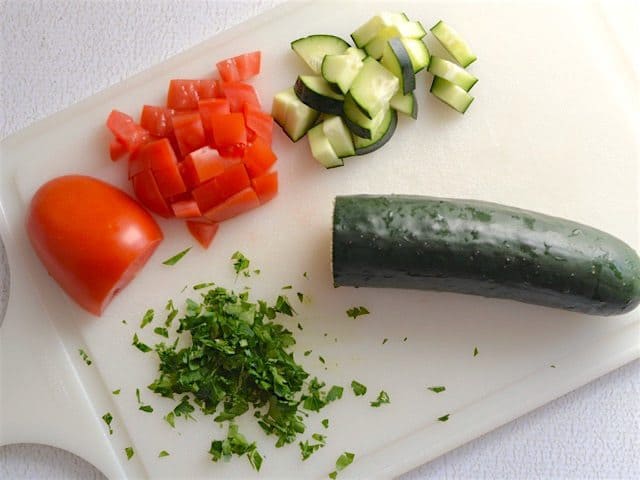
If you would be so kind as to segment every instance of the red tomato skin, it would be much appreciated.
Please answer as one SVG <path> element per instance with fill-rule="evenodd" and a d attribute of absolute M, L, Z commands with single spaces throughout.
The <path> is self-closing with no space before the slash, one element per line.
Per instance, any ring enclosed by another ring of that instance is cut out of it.
<path fill-rule="evenodd" d="M 221 77 L 224 82 L 245 80 L 257 75 L 260 71 L 261 55 L 260 51 L 254 51 L 219 61 L 216 65 Z"/>
<path fill-rule="evenodd" d="M 126 146 L 120 142 L 117 138 L 113 138 L 109 146 L 110 157 L 112 161 L 116 161 L 122 157 L 127 151 Z"/>
<path fill-rule="evenodd" d="M 196 179 L 196 185 L 200 184 L 207 180 L 223 173 L 228 162 L 219 155 L 218 151 L 212 148 L 206 146 L 192 152 L 182 161 L 186 168 L 190 169 L 189 176 Z"/>
<path fill-rule="evenodd" d="M 257 136 L 252 144 L 248 145 L 244 152 L 243 162 L 250 177 L 257 177 L 268 171 L 271 166 L 275 163 L 277 158 L 267 143 Z"/>
<path fill-rule="evenodd" d="M 252 179 L 251 184 L 258 197 L 261 205 L 271 200 L 277 195 L 278 189 L 278 174 L 274 171 Z"/>
<path fill-rule="evenodd" d="M 152 135 L 159 137 L 167 137 L 171 135 L 173 131 L 172 118 L 174 114 L 174 110 L 169 108 L 158 106 L 144 105 L 141 114 L 140 121 L 140 125 L 148 131 Z"/>
<path fill-rule="evenodd" d="M 172 120 L 174 127 L 174 132 L 179 148 L 181 155 L 184 156 L 201 147 L 208 145 L 200 115 L 197 111 L 195 112 L 186 113 L 175 115 Z"/>
<path fill-rule="evenodd" d="M 214 142 L 217 147 L 226 147 L 239 144 L 243 145 L 247 143 L 246 128 L 245 129 L 244 116 L 240 113 L 231 113 L 227 114 L 213 114 L 211 117 L 211 123 L 213 131 Z"/>
<path fill-rule="evenodd" d="M 220 204 L 210 209 L 204 213 L 205 217 L 215 222 L 220 222 L 234 217 L 259 206 L 260 202 L 258 196 L 252 188 L 245 188 L 245 189 L 233 195 Z"/>
<path fill-rule="evenodd" d="M 198 89 L 199 99 L 202 100 L 222 97 L 222 92 L 218 80 L 211 78 L 207 79 L 200 79 L 198 85 Z"/>
<path fill-rule="evenodd" d="M 71 175 L 56 178 L 41 186 L 32 199 L 27 216 L 26 226 L 29 239 L 36 253 L 51 276 L 75 302 L 90 313 L 99 316 L 116 293 L 127 285 L 147 261 L 163 238 L 162 233 L 154 219 L 130 196 L 110 185 L 95 178 L 77 175 Z"/>
<path fill-rule="evenodd" d="M 245 103 L 243 107 L 243 111 L 245 118 L 245 122 L 248 133 L 261 138 L 270 146 L 272 142 L 273 122 L 273 117 L 267 113 L 262 111 L 253 105 Z M 252 137 L 249 141 L 253 141 Z"/>
<path fill-rule="evenodd" d="M 260 102 L 256 92 L 253 86 L 239 81 L 221 83 L 222 90 L 229 103 L 231 112 L 243 112 L 244 104 L 247 103 L 259 109 L 261 108 Z"/>
<path fill-rule="evenodd" d="M 127 152 L 132 152 L 148 141 L 149 137 L 149 132 L 134 122 L 133 118 L 126 114 L 117 110 L 113 110 L 110 114 L 107 120 L 107 126 L 114 135 L 126 148 Z"/>
<path fill-rule="evenodd" d="M 147 208 L 151 211 L 163 217 L 168 218 L 174 215 L 162 195 L 156 182 L 153 173 L 149 170 L 145 170 L 132 177 L 132 185 L 137 199 Z"/>
<path fill-rule="evenodd" d="M 192 110 L 197 109 L 200 96 L 199 87 L 200 89 L 200 80 L 186 79 L 174 79 L 170 81 L 167 97 L 167 107 L 176 110 Z"/>
<path fill-rule="evenodd" d="M 178 195 L 187 191 L 187 189 L 176 163 L 170 166 L 171 167 L 153 171 L 153 175 L 160 192 L 165 199 Z"/>
<path fill-rule="evenodd" d="M 219 228 L 219 224 L 214 222 L 199 220 L 188 220 L 186 223 L 188 229 L 191 234 L 205 250 L 209 247 Z"/>
<path fill-rule="evenodd" d="M 189 218 L 196 218 L 201 216 L 200 210 L 196 201 L 192 199 L 188 200 L 182 200 L 176 201 L 171 204 L 171 207 L 176 217 L 184 219 Z"/>
<path fill-rule="evenodd" d="M 198 106 L 201 119 L 207 140 L 211 146 L 215 146 L 213 139 L 213 133 L 211 123 L 211 116 L 216 113 L 221 114 L 226 114 L 230 113 L 229 102 L 223 98 L 214 98 L 212 99 L 206 99 L 199 102 Z"/>

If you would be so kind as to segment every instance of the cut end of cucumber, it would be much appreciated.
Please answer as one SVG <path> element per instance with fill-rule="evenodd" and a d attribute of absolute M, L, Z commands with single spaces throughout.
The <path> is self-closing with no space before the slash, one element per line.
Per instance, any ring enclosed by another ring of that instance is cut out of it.
<path fill-rule="evenodd" d="M 355 154 L 355 150 L 351 134 L 341 117 L 336 116 L 324 120 L 322 123 L 323 132 L 328 139 L 337 156 L 343 158 L 351 156 Z"/>
<path fill-rule="evenodd" d="M 339 37 L 332 35 L 322 34 L 318 34 L 297 39 L 291 42 L 291 47 L 294 51 L 309 67 L 315 74 L 320 74 L 322 62 L 326 54 L 327 55 L 343 54 L 350 46 L 346 41 Z"/>
<path fill-rule="evenodd" d="M 325 134 L 323 129 L 323 125 L 319 124 L 308 131 L 308 139 L 312 155 L 316 160 L 326 168 L 335 168 L 344 165 L 343 161 L 338 157 L 329 140 Z"/>
<path fill-rule="evenodd" d="M 341 93 L 346 94 L 354 81 L 363 65 L 362 58 L 358 52 L 365 53 L 360 50 L 351 48 L 345 54 L 335 55 L 326 55 L 323 60 L 321 70 L 323 78 L 329 83 L 337 86 Z"/>
<path fill-rule="evenodd" d="M 358 75 L 353 82 L 349 92 L 356 104 L 367 117 L 371 119 L 375 117 L 378 113 L 386 109 L 391 98 L 398 90 L 399 82 L 398 78 L 378 62 L 372 58 L 368 58 L 363 61 L 363 66 Z"/>
<path fill-rule="evenodd" d="M 477 58 L 466 41 L 451 27 L 441 20 L 431 28 L 432 34 L 454 59 L 458 63 L 463 67 L 466 67 L 475 61 Z"/>
<path fill-rule="evenodd" d="M 401 113 L 402 113 L 414 119 L 417 119 L 418 113 L 418 105 L 417 100 L 413 92 L 404 95 L 399 91 L 390 101 L 390 107 Z"/>
<path fill-rule="evenodd" d="M 435 76 L 433 80 L 430 91 L 434 96 L 460 113 L 464 114 L 475 98 L 462 88 L 446 79 Z"/>
<path fill-rule="evenodd" d="M 293 88 L 290 88 L 277 94 L 274 98 L 272 108 L 272 115 L 274 119 L 292 141 L 295 142 L 302 138 L 315 123 L 320 113 L 309 107 L 300 101 L 296 95 Z"/>
<path fill-rule="evenodd" d="M 467 91 L 468 91 L 477 83 L 478 79 L 461 67 L 450 61 L 434 56 L 433 56 L 427 70 L 434 75 L 445 79 Z"/>

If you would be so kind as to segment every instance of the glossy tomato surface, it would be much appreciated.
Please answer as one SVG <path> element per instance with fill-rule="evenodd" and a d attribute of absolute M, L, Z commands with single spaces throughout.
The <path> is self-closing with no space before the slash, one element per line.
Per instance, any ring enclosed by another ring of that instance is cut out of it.
<path fill-rule="evenodd" d="M 88 176 L 72 175 L 56 178 L 43 185 L 33 197 L 29 208 L 26 225 L 29 238 L 35 251 L 49 273 L 72 299 L 89 312 L 99 316 L 116 293 L 127 285 L 146 262 L 163 238 L 162 233 L 152 216 L 126 193 L 100 180 Z"/>

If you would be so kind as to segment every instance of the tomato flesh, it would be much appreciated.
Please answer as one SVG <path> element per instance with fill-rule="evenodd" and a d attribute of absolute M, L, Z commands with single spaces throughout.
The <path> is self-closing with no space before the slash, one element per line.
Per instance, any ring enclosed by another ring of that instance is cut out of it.
<path fill-rule="evenodd" d="M 223 83 L 222 86 L 222 90 L 229 103 L 231 112 L 243 112 L 244 104 L 247 103 L 259 109 L 261 108 L 257 94 L 253 86 L 238 81 Z"/>
<path fill-rule="evenodd" d="M 195 179 L 195 185 L 200 184 L 207 180 L 223 173 L 227 162 L 219 155 L 218 151 L 212 148 L 205 146 L 189 154 L 183 162 L 186 168 L 191 169 L 190 178 Z"/>
<path fill-rule="evenodd" d="M 197 109 L 200 96 L 200 80 L 182 79 L 175 79 L 170 81 L 167 97 L 167 107 L 176 110 L 192 110 Z"/>
<path fill-rule="evenodd" d="M 227 100 L 223 98 L 216 98 L 212 99 L 201 100 L 198 105 L 200 115 L 207 140 L 214 147 L 212 126 L 211 123 L 211 118 L 213 114 L 226 114 L 230 113 L 229 104 Z"/>
<path fill-rule="evenodd" d="M 240 81 L 248 79 L 260 73 L 261 53 L 258 51 L 247 53 L 223 60 L 217 63 L 216 65 L 221 77 L 224 82 L 236 81 Z"/>
<path fill-rule="evenodd" d="M 219 224 L 214 222 L 196 221 L 188 220 L 186 223 L 188 229 L 191 234 L 200 244 L 203 248 L 207 249 L 215 236 L 219 228 Z"/>
<path fill-rule="evenodd" d="M 246 128 L 245 129 L 244 116 L 240 113 L 230 113 L 228 114 L 212 114 L 211 121 L 214 141 L 216 146 L 223 147 L 240 144 L 243 145 L 247 143 Z"/>
<path fill-rule="evenodd" d="M 74 175 L 55 178 L 42 186 L 32 198 L 27 217 L 27 233 L 34 250 L 51 276 L 76 303 L 94 315 L 100 315 L 116 293 L 127 285 L 149 258 L 163 238 L 162 233 L 153 218 L 134 200 L 123 192 L 106 183 L 91 177 Z"/>
<path fill-rule="evenodd" d="M 258 197 L 261 205 L 273 199 L 277 195 L 278 189 L 278 177 L 277 172 L 271 172 L 252 179 L 251 182 L 252 186 Z"/>
<path fill-rule="evenodd" d="M 253 105 L 245 103 L 243 109 L 247 131 L 264 140 L 269 146 L 272 142 L 273 122 L 273 117 L 267 113 L 262 111 Z M 250 141 L 254 141 L 253 137 Z"/>
<path fill-rule="evenodd" d="M 177 218 L 196 218 L 201 216 L 201 213 L 197 203 L 195 200 L 191 199 L 192 200 L 180 200 L 175 202 L 170 205 L 174 213 Z"/>
<path fill-rule="evenodd" d="M 204 216 L 212 221 L 219 222 L 229 219 L 259 206 L 260 202 L 256 193 L 252 188 L 247 188 L 227 198 L 227 200 L 205 212 Z"/>
<path fill-rule="evenodd" d="M 251 177 L 255 177 L 259 176 L 268 170 L 275 162 L 277 158 L 267 143 L 259 137 L 257 137 L 252 144 L 248 145 L 244 152 L 243 161 L 247 171 Z"/>
<path fill-rule="evenodd" d="M 112 161 L 116 161 L 120 158 L 126 153 L 127 153 L 127 149 L 125 145 L 120 142 L 117 138 L 113 138 L 109 145 L 109 149 L 110 157 Z"/>
<path fill-rule="evenodd" d="M 207 144 L 203 126 L 199 112 L 193 112 L 175 115 L 172 120 L 174 128 L 174 132 L 181 155 L 186 155 L 199 148 Z"/>
<path fill-rule="evenodd" d="M 152 135 L 159 137 L 168 137 L 173 131 L 173 127 L 171 119 L 174 114 L 174 110 L 164 107 L 144 105 L 141 114 L 140 121 L 140 125 Z"/>
<path fill-rule="evenodd" d="M 145 170 L 132 177 L 132 184 L 136 197 L 151 211 L 163 217 L 169 218 L 173 214 L 162 195 L 156 182 L 153 173 L 149 170 Z"/>
<path fill-rule="evenodd" d="M 113 110 L 110 114 L 107 120 L 107 126 L 111 131 L 117 140 L 125 146 L 128 152 L 133 152 L 142 145 L 149 139 L 149 132 L 134 122 L 133 118 L 126 114 L 117 110 Z"/>

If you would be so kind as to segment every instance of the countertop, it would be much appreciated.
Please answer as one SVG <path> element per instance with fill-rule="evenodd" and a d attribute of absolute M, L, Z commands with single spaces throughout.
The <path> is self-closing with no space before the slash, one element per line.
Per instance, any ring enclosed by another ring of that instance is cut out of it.
<path fill-rule="evenodd" d="M 136 73 L 216 33 L 281 3 L 277 0 L 222 1 L 218 0 L 161 1 L 5 0 L 0 2 L 2 21 L 0 25 L 0 139 L 32 123 Z M 640 369 L 640 362 L 636 361 L 600 379 L 404 475 L 403 480 L 430 478 L 525 478 L 532 479 L 563 478 L 640 478 Z M 64 451 L 41 445 L 11 445 L 0 447 L 0 478 L 23 479 L 67 478 L 102 479 L 102 474 L 86 462 Z M 3 262 L 0 303 L 6 300 L 7 268 Z M 0 304 L 0 316 L 5 309 Z"/>

